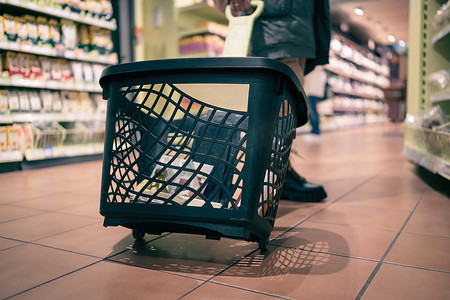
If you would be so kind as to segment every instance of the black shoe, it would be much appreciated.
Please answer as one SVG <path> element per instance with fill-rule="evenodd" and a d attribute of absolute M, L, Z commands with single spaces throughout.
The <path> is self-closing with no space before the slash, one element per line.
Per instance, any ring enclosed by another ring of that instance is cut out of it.
<path fill-rule="evenodd" d="M 282 190 L 281 199 L 285 199 L 294 201 L 305 202 L 320 202 L 327 197 L 326 191 L 324 190 L 323 186 L 316 184 L 307 182 L 305 179 L 291 170 L 288 170 L 286 173 L 285 179 Z"/>

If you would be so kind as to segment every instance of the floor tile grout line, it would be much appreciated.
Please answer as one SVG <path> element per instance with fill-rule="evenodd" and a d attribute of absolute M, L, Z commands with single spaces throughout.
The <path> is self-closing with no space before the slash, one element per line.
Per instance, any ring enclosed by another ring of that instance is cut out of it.
<path fill-rule="evenodd" d="M 207 283 L 224 286 L 227 287 L 244 291 L 251 292 L 257 294 L 268 296 L 275 298 L 289 300 L 293 298 L 291 298 L 282 296 L 268 293 L 260 291 L 250 289 L 232 285 L 224 283 L 219 282 L 215 282 L 209 281 L 212 279 L 209 279 L 183 295 L 175 299 L 179 300 L 182 299 L 190 294 L 194 291 L 196 290 Z"/>
<path fill-rule="evenodd" d="M 87 268 L 91 266 L 99 263 L 103 261 L 117 263 L 119 263 L 130 266 L 135 267 L 137 267 L 129 264 L 128 264 L 108 259 L 110 258 L 119 255 L 128 251 L 130 251 L 130 249 L 125 249 L 117 253 L 108 256 L 104 258 L 100 258 L 95 256 L 93 256 L 86 254 L 79 253 L 56 248 L 54 249 L 61 250 L 66 252 L 70 252 L 83 255 L 94 258 L 99 259 L 99 260 L 87 265 L 67 273 L 46 281 L 42 283 L 35 286 L 29 288 L 13 295 L 7 297 L 5 300 L 14 297 L 31 290 L 39 287 L 56 280 L 62 278 L 79 271 Z M 163 237 L 157 237 L 159 238 L 152 239 L 145 243 L 148 243 L 157 239 L 161 238 Z M 55 248 L 49 246 L 41 245 L 39 245 L 50 248 Z M 35 243 L 29 242 L 27 242 L 33 244 Z"/>
<path fill-rule="evenodd" d="M 383 263 L 386 264 L 398 266 L 404 267 L 412 269 L 417 269 L 426 271 L 435 272 L 446 274 L 449 274 L 450 276 L 450 271 L 446 271 L 433 269 L 425 268 L 426 267 L 415 266 L 398 263 L 386 261 Z"/>
<path fill-rule="evenodd" d="M 338 197 L 334 200 L 328 203 L 317 211 L 310 215 L 304 218 L 296 224 L 289 229 L 277 236 L 270 240 L 271 241 L 280 237 L 291 231 L 314 216 L 323 211 L 330 206 L 335 203 L 341 200 L 346 196 L 350 194 L 371 180 L 379 175 L 380 172 L 376 174 L 371 176 L 350 190 L 344 193 L 340 196 Z"/>
<path fill-rule="evenodd" d="M 363 287 L 361 289 L 356 298 L 357 299 L 361 299 L 362 295 L 363 296 L 367 289 L 370 285 L 383 264 L 386 258 L 394 246 L 406 226 L 419 205 L 423 200 L 425 196 L 429 191 L 431 187 L 427 187 L 427 188 L 424 192 L 419 199 L 411 212 L 398 232 L 391 243 L 388 247 L 381 259 L 370 275 Z"/>
<path fill-rule="evenodd" d="M 4 300 L 10 299 L 17 296 L 37 288 L 45 285 L 52 282 L 65 277 L 71 274 L 73 274 L 77 272 L 97 264 L 103 261 L 101 258 L 100 260 L 96 261 L 84 266 L 64 274 L 51 279 L 34 286 L 19 292 L 15 294 L 9 296 L 3 299 Z"/>

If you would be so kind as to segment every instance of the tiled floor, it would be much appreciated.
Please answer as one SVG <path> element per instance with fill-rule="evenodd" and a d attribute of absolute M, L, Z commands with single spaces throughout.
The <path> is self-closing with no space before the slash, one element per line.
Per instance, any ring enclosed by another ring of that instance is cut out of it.
<path fill-rule="evenodd" d="M 300 203 L 281 200 L 269 251 L 261 254 L 256 243 L 226 239 L 216 241 L 193 235 L 171 234 L 160 236 L 146 235 L 144 243 L 135 243 L 128 229 L 117 227 L 104 228 L 99 213 L 100 161 L 42 169 L 0 174 L 0 298 L 27 299 L 326 299 L 450 299 L 450 199 L 444 193 L 449 181 L 435 185 L 402 156 L 402 139 L 399 126 L 381 125 L 323 133 L 321 144 L 305 144 L 299 136 L 294 142 L 294 147 L 303 157 L 293 156 L 295 165 L 310 181 L 323 183 L 329 195 L 324 203 Z"/>

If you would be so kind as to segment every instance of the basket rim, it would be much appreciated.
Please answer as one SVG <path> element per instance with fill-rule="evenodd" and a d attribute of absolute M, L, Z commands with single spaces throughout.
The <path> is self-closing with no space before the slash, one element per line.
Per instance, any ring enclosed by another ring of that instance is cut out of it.
<path fill-rule="evenodd" d="M 150 60 L 119 64 L 110 66 L 104 69 L 100 78 L 99 83 L 104 92 L 107 90 L 110 82 L 114 78 L 127 77 L 133 74 L 144 72 L 187 70 L 211 71 L 230 70 L 234 69 L 237 71 L 248 70 L 273 71 L 279 73 L 287 79 L 287 83 L 295 93 L 298 100 L 295 102 L 297 107 L 298 127 L 304 125 L 307 121 L 306 111 L 307 107 L 306 101 L 307 97 L 302 85 L 293 70 L 287 65 L 277 60 L 263 57 L 208 57 L 204 58 L 180 58 L 170 59 Z"/>

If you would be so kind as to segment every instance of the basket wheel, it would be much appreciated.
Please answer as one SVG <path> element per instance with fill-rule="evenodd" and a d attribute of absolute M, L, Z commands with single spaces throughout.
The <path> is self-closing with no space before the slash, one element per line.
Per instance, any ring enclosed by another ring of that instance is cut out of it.
<path fill-rule="evenodd" d="M 132 229 L 132 236 L 137 240 L 143 240 L 145 235 L 145 232 L 139 229 Z"/>
<path fill-rule="evenodd" d="M 260 239 L 258 243 L 259 243 L 259 249 L 262 251 L 267 251 L 269 246 L 269 237 L 264 238 Z"/>

